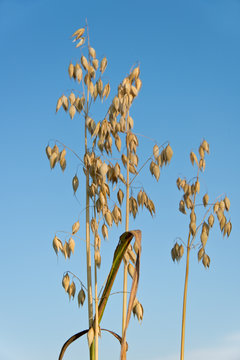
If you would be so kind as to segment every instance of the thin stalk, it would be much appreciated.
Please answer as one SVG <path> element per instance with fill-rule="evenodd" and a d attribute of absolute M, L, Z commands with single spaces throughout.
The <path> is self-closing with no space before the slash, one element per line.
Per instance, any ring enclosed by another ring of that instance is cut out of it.
<path fill-rule="evenodd" d="M 98 360 L 98 322 L 98 298 L 97 279 L 97 265 L 95 260 L 94 259 L 94 263 L 95 281 L 95 330 L 94 328 L 95 334 L 95 360 Z M 94 216 L 96 220 L 96 212 L 95 201 L 95 197 L 94 200 Z M 95 254 L 97 250 L 97 245 L 95 241 L 94 243 L 94 250 Z M 94 258 L 95 259 L 95 255 Z"/>
<path fill-rule="evenodd" d="M 180 360 L 184 360 L 184 353 L 185 335 L 185 330 L 186 312 L 187 293 L 188 282 L 189 266 L 190 244 L 190 242 L 191 234 L 189 230 L 188 240 L 187 251 L 186 267 L 185 280 L 184 290 L 183 303 L 182 322 L 181 341 L 181 353 Z"/>
<path fill-rule="evenodd" d="M 87 276 L 88 298 L 88 309 L 89 327 L 93 326 L 92 325 L 93 319 L 93 308 L 92 289 L 91 268 L 91 261 L 90 240 L 90 225 L 89 196 L 88 192 L 89 184 L 89 171 L 90 170 L 86 169 L 86 248 L 87 270 Z M 88 115 L 89 107 L 89 89 L 88 87 L 87 96 L 87 105 L 85 117 L 85 154 L 86 154 L 88 150 L 87 145 L 87 129 L 86 120 Z M 93 343 L 90 347 L 90 360 L 94 360 L 94 345 Z"/>
<path fill-rule="evenodd" d="M 98 360 L 98 304 L 97 287 L 97 266 L 95 262 L 95 320 L 95 330 L 94 328 L 95 334 L 95 360 Z"/>
<path fill-rule="evenodd" d="M 183 301 L 182 321 L 181 338 L 181 347 L 180 360 L 184 360 L 184 354 L 185 336 L 185 331 L 186 313 L 187 293 L 188 283 L 189 267 L 189 263 L 190 253 L 192 242 L 190 243 L 191 236 L 191 232 L 189 229 L 189 231 L 187 247 L 186 269 L 185 276 L 184 292 Z M 193 211 L 195 210 L 196 196 L 196 191 L 195 189 L 194 196 L 193 207 Z M 198 168 L 197 177 L 197 182 L 199 178 L 199 166 Z"/>
<path fill-rule="evenodd" d="M 123 301 L 122 320 L 122 338 L 123 336 L 126 322 L 127 308 L 127 267 L 128 265 L 126 259 L 124 262 L 124 270 L 123 289 Z M 126 189 L 126 216 L 125 227 L 125 231 L 128 231 L 129 229 L 129 180 L 129 145 L 127 140 L 127 170 Z M 128 128 L 127 116 L 126 118 L 126 132 L 128 135 L 129 126 Z M 128 140 L 128 136 L 126 134 L 127 138 Z"/>

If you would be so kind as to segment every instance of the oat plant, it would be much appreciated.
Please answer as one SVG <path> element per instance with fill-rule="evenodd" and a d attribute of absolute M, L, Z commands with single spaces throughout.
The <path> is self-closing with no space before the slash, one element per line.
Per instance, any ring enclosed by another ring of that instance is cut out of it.
<path fill-rule="evenodd" d="M 189 270 L 189 265 L 190 251 L 194 249 L 198 249 L 197 258 L 198 256 L 198 263 L 200 260 L 205 268 L 210 268 L 210 257 L 207 253 L 207 249 L 206 249 L 210 234 L 216 220 L 218 221 L 220 229 L 224 237 L 229 237 L 232 229 L 232 225 L 230 220 L 227 220 L 226 215 L 230 208 L 230 201 L 226 195 L 221 195 L 212 202 L 209 199 L 209 194 L 205 193 L 198 203 L 198 199 L 200 192 L 200 175 L 204 172 L 206 163 L 204 155 L 209 154 L 209 145 L 207 141 L 203 140 L 199 147 L 199 157 L 193 152 L 190 153 L 190 160 L 193 166 L 196 166 L 196 176 L 189 181 L 179 178 L 177 180 L 177 186 L 179 190 L 183 192 L 183 196 L 179 204 L 179 211 L 184 214 L 189 216 L 189 230 L 186 244 L 176 242 L 171 251 L 172 260 L 179 262 L 184 253 L 184 244 L 187 250 L 186 261 L 186 267 L 183 299 L 182 322 L 180 359 L 184 360 L 185 329 L 186 315 L 187 294 Z"/>
<path fill-rule="evenodd" d="M 131 107 L 138 95 L 142 85 L 140 77 L 140 68 L 137 66 L 131 69 L 130 72 L 119 85 L 117 92 L 110 106 L 106 119 L 110 125 L 110 134 L 107 138 L 107 143 L 102 141 L 102 129 L 104 122 L 96 133 L 99 137 L 98 146 L 104 146 L 108 152 L 112 153 L 112 147 L 107 145 L 112 143 L 112 138 L 114 139 L 116 148 L 118 153 L 114 154 L 116 159 L 114 167 L 108 171 L 108 178 L 115 188 L 117 192 L 117 197 L 118 203 L 115 204 L 112 213 L 114 222 L 120 217 L 122 221 L 122 213 L 121 208 L 125 199 L 125 231 L 129 231 L 129 220 L 131 214 L 135 220 L 140 207 L 147 209 L 153 217 L 155 213 L 155 207 L 154 203 L 147 194 L 143 185 L 139 188 L 135 186 L 135 181 L 140 173 L 146 166 L 150 164 L 150 172 L 158 181 L 160 177 L 160 173 L 163 167 L 170 163 L 173 153 L 172 149 L 169 143 L 164 144 L 160 146 L 155 142 L 152 154 L 146 158 L 143 164 L 139 164 L 138 152 L 139 140 L 139 135 L 134 130 L 134 121 L 130 114 Z M 130 244 L 124 259 L 123 301 L 122 320 L 122 337 L 126 326 L 127 310 L 127 295 L 128 291 L 127 280 L 128 274 L 133 277 L 135 267 L 136 257 Z M 133 310 L 133 314 L 137 316 L 138 320 L 141 321 L 143 317 L 143 305 L 135 298 Z"/>
<path fill-rule="evenodd" d="M 77 170 L 72 179 L 72 186 L 75 197 L 85 197 L 85 205 L 80 214 L 73 222 L 72 228 L 69 232 L 65 231 L 57 231 L 53 240 L 53 247 L 57 255 L 62 252 L 65 259 L 69 259 L 81 240 L 86 243 L 86 261 L 87 285 L 75 274 L 70 271 L 63 273 L 62 285 L 70 300 L 77 296 L 78 305 L 83 306 L 87 291 L 88 313 L 88 328 L 70 337 L 63 346 L 59 356 L 61 360 L 68 346 L 83 335 L 87 334 L 90 352 L 90 359 L 98 360 L 98 335 L 101 330 L 108 331 L 119 340 L 121 347 L 121 359 L 125 359 L 127 350 L 126 333 L 132 311 L 141 320 L 143 312 L 142 307 L 136 298 L 140 267 L 141 241 L 141 231 L 129 231 L 128 221 L 130 212 L 135 218 L 137 211 L 137 201 L 129 195 L 132 181 L 138 173 L 136 169 L 138 159 L 136 153 L 138 142 L 137 137 L 130 130 L 133 126 L 133 121 L 129 114 L 129 108 L 141 87 L 140 72 L 139 67 L 134 68 L 118 88 L 118 95 L 114 97 L 103 119 L 94 120 L 92 107 L 97 100 L 102 102 L 107 99 L 110 93 L 110 83 L 104 83 L 104 75 L 107 65 L 106 57 L 98 61 L 95 50 L 90 44 L 87 24 L 86 27 L 78 29 L 72 36 L 74 42 L 81 52 L 81 58 L 79 62 L 71 63 L 68 68 L 69 77 L 79 86 L 79 90 L 72 90 L 60 96 L 57 102 L 56 112 L 62 109 L 69 114 L 71 120 L 75 121 L 79 119 L 83 124 L 83 140 L 85 147 L 84 156 L 80 155 L 69 146 L 57 140 L 48 144 L 45 150 L 52 170 L 58 163 L 64 173 L 67 164 L 66 159 L 67 152 L 76 158 L 78 162 Z M 132 278 L 132 284 L 128 304 L 124 309 L 124 324 L 122 328 L 122 337 L 111 330 L 101 329 L 99 327 L 112 287 L 121 263 L 125 259 L 125 270 L 130 258 L 134 264 L 129 271 Z M 115 251 L 110 271 L 102 291 L 98 292 L 97 272 L 101 264 L 101 239 L 106 239 L 113 224 L 119 225 L 122 221 L 121 205 L 124 197 L 124 193 L 119 186 L 120 182 L 126 189 L 126 230 L 121 236 Z M 159 155 L 159 147 L 155 144 L 154 151 L 155 160 L 151 165 L 151 171 L 158 180 L 160 173 L 160 168 L 164 163 L 168 163 L 172 155 L 172 150 L 168 144 Z M 114 138 L 117 151 L 121 151 L 121 132 L 126 139 L 127 155 L 122 154 L 122 161 L 126 168 L 126 180 L 121 172 L 119 162 L 115 161 L 112 155 L 112 146 Z M 138 204 L 146 207 L 151 213 L 155 212 L 154 204 L 142 190 L 138 196 Z M 80 216 L 85 210 L 85 238 L 80 235 Z M 81 166 L 85 176 L 85 189 L 82 184 L 79 172 Z M 131 239 L 135 239 L 134 246 L 130 247 Z M 134 176 L 131 181 L 129 175 L 130 171 Z M 91 282 L 94 275 L 94 288 Z M 114 202 L 114 189 L 116 197 Z M 94 264 L 92 269 L 92 259 Z"/>

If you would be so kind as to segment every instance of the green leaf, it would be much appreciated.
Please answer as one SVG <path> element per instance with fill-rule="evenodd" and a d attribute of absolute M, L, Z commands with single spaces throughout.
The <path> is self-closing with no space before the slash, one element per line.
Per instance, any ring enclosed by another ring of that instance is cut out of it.
<path fill-rule="evenodd" d="M 135 231 L 124 232 L 120 237 L 119 242 L 115 250 L 112 265 L 106 283 L 105 287 L 102 294 L 98 308 L 98 323 L 100 324 L 111 290 L 114 282 L 122 260 L 127 249 L 134 236 L 139 250 L 137 256 L 136 266 L 131 289 L 128 307 L 126 325 L 125 327 L 123 339 L 120 336 L 113 332 L 105 329 L 105 331 L 108 331 L 118 339 L 121 344 L 121 359 L 126 359 L 127 344 L 126 339 L 126 333 L 129 322 L 134 300 L 136 295 L 138 284 L 139 278 L 140 260 L 141 238 L 141 230 L 133 230 Z M 88 329 L 76 334 L 69 338 L 64 344 L 62 348 L 59 356 L 59 360 L 62 360 L 64 354 L 68 346 L 73 342 L 88 332 Z M 94 326 L 95 318 L 92 327 L 96 327 Z"/>

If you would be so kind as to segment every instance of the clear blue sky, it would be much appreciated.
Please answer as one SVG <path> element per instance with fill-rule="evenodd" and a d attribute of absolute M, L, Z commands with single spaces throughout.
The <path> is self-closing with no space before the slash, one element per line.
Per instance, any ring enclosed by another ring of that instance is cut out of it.
<path fill-rule="evenodd" d="M 91 43 L 99 57 L 107 56 L 108 62 L 104 80 L 111 82 L 112 95 L 133 64 L 140 63 L 143 87 L 132 109 L 136 132 L 154 138 L 160 143 L 170 141 L 174 154 L 172 162 L 162 173 L 158 184 L 148 175 L 139 179 L 139 184 L 145 181 L 145 188 L 156 204 L 157 214 L 153 220 L 146 212 L 139 216 L 131 228 L 141 228 L 143 233 L 143 246 L 141 276 L 138 297 L 144 308 L 144 319 L 141 325 L 132 319 L 128 333 L 129 350 L 127 359 L 174 360 L 179 358 L 182 300 L 185 263 L 173 264 L 169 253 L 176 237 L 186 238 L 188 225 L 187 220 L 178 210 L 180 195 L 175 185 L 176 177 L 185 175 L 190 178 L 195 175 L 189 160 L 189 152 L 197 149 L 201 140 L 205 137 L 210 144 L 210 154 L 207 158 L 206 171 L 202 179 L 202 190 L 207 191 L 212 199 L 226 192 L 231 201 L 230 215 L 233 226 L 231 237 L 223 240 L 217 225 L 211 236 L 208 246 L 211 263 L 209 271 L 197 262 L 196 253 L 192 252 L 190 267 L 186 336 L 186 360 L 240 360 L 240 314 L 239 310 L 240 288 L 239 280 L 240 268 L 239 188 L 240 78 L 240 0 L 125 1 L 92 1 L 0 0 L 0 59 L 1 179 L 1 233 L 0 360 L 25 360 L 56 359 L 62 344 L 70 335 L 87 327 L 87 305 L 79 310 L 75 301 L 69 303 L 61 285 L 62 275 L 66 269 L 75 272 L 86 282 L 84 244 L 76 245 L 76 254 L 70 262 L 66 262 L 61 255 L 57 260 L 51 245 L 56 230 L 69 230 L 84 206 L 79 192 L 80 208 L 72 194 L 71 181 L 78 163 L 69 156 L 67 169 L 63 175 L 59 169 L 51 171 L 44 151 L 49 139 L 59 139 L 81 153 L 83 146 L 81 120 L 72 121 L 62 112 L 55 116 L 56 99 L 74 86 L 67 76 L 68 63 L 79 59 L 80 53 L 71 42 L 70 35 L 88 20 Z M 102 326 L 121 333 L 121 295 L 114 295 L 103 318 Z M 112 230 L 109 241 L 102 245 L 102 267 L 99 275 L 100 281 L 104 280 L 110 267 L 113 252 L 122 228 Z M 119 345 L 108 335 L 104 334 L 100 343 L 101 358 L 106 360 L 119 359 Z M 88 352 L 86 338 L 73 344 L 66 354 L 65 360 L 86 358 Z M 151 152 L 152 143 L 141 139 L 142 159 Z M 107 109 L 99 106 L 94 116 L 98 121 Z M 121 275 L 114 290 L 121 290 Z M 82 236 L 84 215 L 81 219 Z"/>

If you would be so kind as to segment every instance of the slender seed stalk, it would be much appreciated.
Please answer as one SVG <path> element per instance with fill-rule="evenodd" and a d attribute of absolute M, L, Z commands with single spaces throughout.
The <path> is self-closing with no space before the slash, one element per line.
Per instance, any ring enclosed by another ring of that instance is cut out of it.
<path fill-rule="evenodd" d="M 184 353 L 185 335 L 185 330 L 186 312 L 187 293 L 188 282 L 189 266 L 190 244 L 190 240 L 191 234 L 189 230 L 187 249 L 186 270 L 185 277 L 184 294 L 183 301 L 182 324 L 181 339 L 181 353 L 180 360 L 184 360 Z"/>
<path fill-rule="evenodd" d="M 98 360 L 98 302 L 97 285 L 97 268 L 96 261 L 94 265 L 95 271 L 95 330 L 94 328 L 95 334 L 95 360 Z M 95 250 L 96 252 L 96 247 Z"/>
<path fill-rule="evenodd" d="M 95 360 L 98 360 L 98 297 L 97 280 L 97 265 L 95 260 L 94 262 L 95 282 L 95 327 L 94 332 L 95 330 Z M 94 216 L 96 220 L 96 212 L 95 201 L 95 197 L 94 200 Z M 94 248 L 94 252 L 98 251 L 97 250 L 97 245 L 95 241 Z M 95 257 L 93 258 L 95 259 Z"/>
<path fill-rule="evenodd" d="M 189 230 L 188 240 L 187 247 L 186 269 L 185 276 L 184 292 L 183 301 L 182 323 L 181 338 L 181 349 L 180 360 L 184 360 L 184 354 L 185 336 L 185 331 L 186 313 L 187 293 L 188 283 L 189 267 L 189 263 L 190 253 L 192 242 L 190 244 L 191 235 L 191 231 Z M 195 209 L 196 195 L 196 189 L 194 193 L 193 210 Z M 199 166 L 198 168 L 197 177 L 197 182 L 199 178 Z"/>
<path fill-rule="evenodd" d="M 124 264 L 124 271 L 123 290 L 123 301 L 122 320 L 122 337 L 124 332 L 126 322 L 127 308 L 127 262 L 125 259 Z M 129 181 L 129 155 L 128 140 L 127 143 L 127 170 L 126 189 L 126 216 L 125 227 L 125 231 L 128 231 L 129 229 Z M 127 117 L 126 119 L 126 125 L 127 135 L 129 130 L 128 126 Z"/>
<path fill-rule="evenodd" d="M 97 266 L 95 262 L 95 320 L 95 339 L 95 360 L 98 360 L 98 304 L 97 287 Z"/>
<path fill-rule="evenodd" d="M 93 326 L 92 325 L 93 317 L 93 307 L 92 290 L 91 269 L 91 261 L 90 240 L 90 230 L 89 199 L 88 189 L 89 187 L 89 171 L 90 170 L 86 169 L 86 248 L 87 270 L 87 277 L 88 299 L 88 309 L 89 327 Z M 87 152 L 87 128 L 86 121 L 88 116 L 89 106 L 89 89 L 88 87 L 87 96 L 87 105 L 85 119 L 85 155 Z M 90 348 L 90 359 L 93 360 L 94 358 L 94 344 L 92 344 Z"/>

